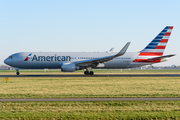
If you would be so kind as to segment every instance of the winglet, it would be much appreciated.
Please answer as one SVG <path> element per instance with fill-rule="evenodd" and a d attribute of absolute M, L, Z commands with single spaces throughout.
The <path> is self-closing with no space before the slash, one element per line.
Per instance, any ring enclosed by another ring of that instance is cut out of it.
<path fill-rule="evenodd" d="M 125 53 L 127 50 L 130 44 L 130 42 L 128 42 L 121 50 L 120 52 L 115 55 L 115 57 L 121 56 L 121 55 L 125 54 Z"/>

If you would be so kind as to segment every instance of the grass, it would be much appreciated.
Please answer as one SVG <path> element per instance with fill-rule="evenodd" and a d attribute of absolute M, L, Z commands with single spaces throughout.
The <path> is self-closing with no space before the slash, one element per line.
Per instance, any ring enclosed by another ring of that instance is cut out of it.
<path fill-rule="evenodd" d="M 28 77 L 26 78 L 22 77 L 17 78 L 9 78 L 9 81 L 5 83 L 4 78 L 0 78 L 0 98 L 65 98 L 98 97 L 180 97 L 180 77 L 79 77 L 66 77 L 62 78 L 58 77 L 54 78 L 48 78 L 42 77 L 34 78 Z M 26 119 L 24 120 L 36 119 L 40 120 L 41 119 L 51 120 L 56 119 L 77 119 L 75 120 L 84 119 L 151 119 L 180 119 L 180 101 L 110 101 L 106 102 L 0 102 L 0 119 L 5 120 L 19 120 Z M 121 72 L 118 70 L 109 70 L 111 71 L 103 70 L 97 70 L 94 74 L 179 74 L 180 70 L 124 70 Z M 50 71 L 46 72 L 42 71 L 27 71 L 19 71 L 23 74 L 65 74 L 57 71 Z M 15 74 L 15 71 L 0 71 L 0 75 L 8 74 Z M 79 71 L 72 73 L 64 73 L 67 74 L 83 74 L 83 71 Z"/>
<path fill-rule="evenodd" d="M 119 70 L 93 70 L 95 74 L 180 74 L 180 70 L 121 70 L 123 71 Z M 46 72 L 43 70 L 20 70 L 20 75 L 35 75 L 39 74 L 37 75 L 52 74 L 70 74 L 68 75 L 75 74 L 84 74 L 84 70 L 80 70 L 73 72 L 60 72 L 60 70 L 46 70 Z M 0 75 L 15 75 L 16 73 L 16 71 L 14 70 L 0 70 Z"/>
<path fill-rule="evenodd" d="M 180 77 L 79 77 L 71 78 L 73 77 L 55 78 L 30 78 L 32 77 L 25 78 L 21 77 L 23 78 L 9 78 L 9 81 L 7 82 L 4 81 L 4 78 L 0 78 L 0 98 L 71 98 L 98 97 L 180 97 Z"/>
<path fill-rule="evenodd" d="M 180 117 L 180 101 L 114 101 L 110 101 L 108 102 L 1 102 L 0 105 L 0 119 L 6 119 L 4 120 L 13 119 L 79 119 L 132 119 L 179 119 Z"/>

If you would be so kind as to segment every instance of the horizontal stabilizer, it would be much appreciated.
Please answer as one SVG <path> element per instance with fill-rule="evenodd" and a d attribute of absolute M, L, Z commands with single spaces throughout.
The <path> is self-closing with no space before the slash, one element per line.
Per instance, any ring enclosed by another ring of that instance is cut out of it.
<path fill-rule="evenodd" d="M 157 57 L 147 59 L 149 60 L 155 60 L 160 59 L 167 58 L 175 56 L 175 54 L 171 54 L 173 55 L 168 55 Z"/>

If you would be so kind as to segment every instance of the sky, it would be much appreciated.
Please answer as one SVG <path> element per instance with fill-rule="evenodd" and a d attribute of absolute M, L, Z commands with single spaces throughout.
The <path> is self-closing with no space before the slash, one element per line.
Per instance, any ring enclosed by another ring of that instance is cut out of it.
<path fill-rule="evenodd" d="M 180 1 L 178 0 L 112 0 L 28 0 L 0 0 L 0 65 L 4 65 L 4 59 L 13 53 L 22 52 L 84 52 L 82 51 L 92 52 L 96 51 L 103 52 L 107 51 L 114 46 L 114 52 L 118 52 L 127 42 L 131 42 L 127 52 L 138 52 L 145 48 L 160 31 L 169 25 L 174 26 L 173 30 L 165 50 L 164 55 L 172 54 L 176 54 L 176 56 L 171 58 L 169 61 L 153 65 L 156 66 L 161 66 L 180 65 L 180 43 L 179 39 L 180 29 Z"/>

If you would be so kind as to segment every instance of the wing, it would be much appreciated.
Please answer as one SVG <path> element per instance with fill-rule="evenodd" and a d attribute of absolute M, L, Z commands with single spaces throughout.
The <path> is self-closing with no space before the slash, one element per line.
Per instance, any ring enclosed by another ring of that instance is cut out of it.
<path fill-rule="evenodd" d="M 121 51 L 114 55 L 103 57 L 98 58 L 94 59 L 85 60 L 76 62 L 74 63 L 77 65 L 85 67 L 94 67 L 98 65 L 99 63 L 103 63 L 111 60 L 116 57 L 121 56 L 124 54 L 125 54 L 125 53 L 128 48 L 130 44 L 130 42 L 128 42 L 121 50 Z"/>

